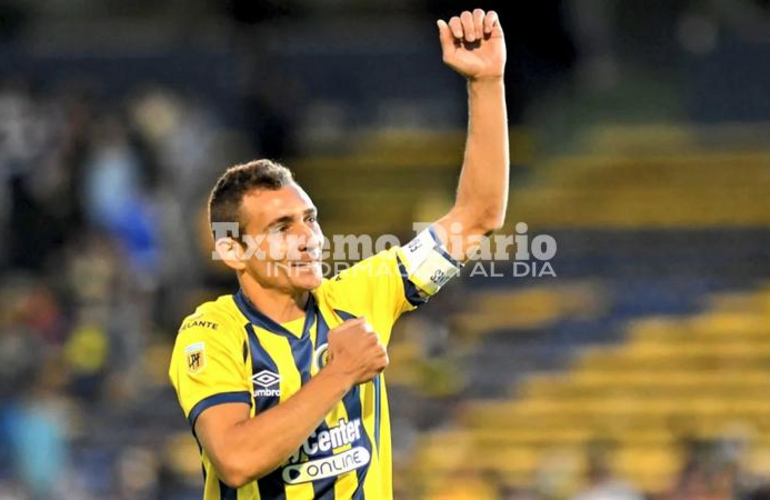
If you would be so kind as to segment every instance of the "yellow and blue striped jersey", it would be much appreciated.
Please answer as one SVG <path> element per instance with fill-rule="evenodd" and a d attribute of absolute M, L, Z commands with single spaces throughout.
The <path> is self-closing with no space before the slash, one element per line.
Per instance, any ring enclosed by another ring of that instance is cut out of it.
<path fill-rule="evenodd" d="M 428 229 L 404 247 L 394 247 L 362 261 L 330 280 L 326 280 L 312 293 L 307 305 L 305 317 L 288 323 L 278 324 L 260 312 L 241 291 L 204 304 L 184 320 L 176 339 L 169 374 L 184 412 L 194 432 L 196 418 L 208 408 L 222 403 L 241 402 L 250 404 L 252 417 L 287 400 L 325 365 L 328 331 L 346 320 L 365 316 L 386 346 L 394 323 L 402 313 L 413 309 L 439 290 L 462 267 L 448 255 L 434 230 Z M 393 499 L 390 421 L 384 375 L 380 375 L 370 382 L 354 387 L 287 461 L 271 473 L 236 490 L 220 480 L 205 450 L 201 449 L 204 481 L 204 500 L 345 500 L 349 499 L 388 500 Z"/>
<path fill-rule="evenodd" d="M 241 291 L 204 304 L 184 320 L 178 334 L 170 365 L 170 377 L 183 410 L 193 428 L 197 417 L 208 408 L 221 403 L 240 402 L 249 404 L 253 416 L 287 400 L 324 366 L 328 331 L 348 319 L 364 316 L 387 346 L 393 324 L 402 313 L 415 308 L 438 288 L 423 284 L 415 286 L 418 264 L 408 248 L 395 247 L 362 261 L 329 280 L 312 292 L 304 319 L 278 324 L 260 312 Z M 205 450 L 201 450 L 204 475 L 204 500 L 274 500 L 349 499 L 390 500 L 392 496 L 390 421 L 384 376 L 380 375 L 372 381 L 354 387 L 287 461 L 270 474 L 236 490 L 229 487 L 219 479 Z"/>

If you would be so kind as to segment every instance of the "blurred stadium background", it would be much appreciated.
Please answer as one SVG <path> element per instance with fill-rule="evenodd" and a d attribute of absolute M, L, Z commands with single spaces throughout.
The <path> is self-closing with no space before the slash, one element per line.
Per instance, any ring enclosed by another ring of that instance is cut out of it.
<path fill-rule="evenodd" d="M 0 500 L 74 499 L 179 500 L 201 498 L 198 452 L 165 375 L 178 321 L 199 302 L 234 288 L 232 276 L 210 261 L 204 213 L 207 191 L 225 166 L 260 156 L 278 159 L 289 165 L 320 207 L 324 232 L 410 235 L 412 221 L 431 220 L 448 207 L 461 160 L 466 114 L 464 82 L 441 64 L 434 19 L 477 6 L 499 10 L 510 51 L 507 78 L 513 166 L 508 228 L 526 221 L 530 233 L 556 237 L 555 278 L 513 278 L 500 262 L 496 270 L 508 277 L 467 276 L 401 323 L 391 348 L 390 388 L 395 439 L 397 499 L 464 500 L 717 500 L 770 498 L 770 4 L 765 0 L 576 0 L 529 2 L 390 1 L 106 0 L 10 0 L 0 6 Z"/>

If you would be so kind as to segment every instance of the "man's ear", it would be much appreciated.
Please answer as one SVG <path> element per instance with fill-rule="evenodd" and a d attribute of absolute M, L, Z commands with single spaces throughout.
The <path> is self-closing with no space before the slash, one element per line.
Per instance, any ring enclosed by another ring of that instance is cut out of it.
<path fill-rule="evenodd" d="M 230 237 L 222 237 L 215 241 L 215 250 L 220 260 L 221 260 L 229 267 L 234 270 L 239 271 L 245 269 L 246 263 L 244 257 L 244 250 L 241 244 Z"/>

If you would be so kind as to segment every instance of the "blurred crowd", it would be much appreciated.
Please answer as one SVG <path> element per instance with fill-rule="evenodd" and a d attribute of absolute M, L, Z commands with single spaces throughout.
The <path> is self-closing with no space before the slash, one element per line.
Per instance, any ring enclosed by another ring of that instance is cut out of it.
<path fill-rule="evenodd" d="M 100 452 L 89 448 L 101 434 L 120 438 L 112 417 L 152 404 L 153 388 L 165 386 L 166 359 L 152 348 L 167 346 L 179 315 L 178 305 L 187 287 L 207 271 L 198 259 L 200 237 L 197 228 L 203 209 L 200 194 L 218 162 L 212 144 L 219 134 L 217 116 L 200 101 L 157 88 L 143 89 L 115 104 L 96 89 L 74 84 L 53 90 L 19 80 L 0 83 L 0 223 L 4 237 L 0 243 L 0 373 L 0 498 L 91 498 L 84 485 L 104 484 L 115 498 L 139 498 L 132 489 L 160 486 L 134 483 L 146 474 L 136 474 L 135 467 L 153 467 L 154 456 L 141 446 L 134 450 L 127 441 L 116 445 L 118 453 L 90 460 L 73 456 L 82 442 L 82 453 Z"/>

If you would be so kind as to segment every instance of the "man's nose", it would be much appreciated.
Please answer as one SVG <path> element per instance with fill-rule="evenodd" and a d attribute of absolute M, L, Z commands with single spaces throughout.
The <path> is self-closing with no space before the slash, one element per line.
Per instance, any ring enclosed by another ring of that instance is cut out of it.
<path fill-rule="evenodd" d="M 306 224 L 301 224 L 299 235 L 298 250 L 305 252 L 314 252 L 321 246 L 320 238 L 310 225 Z"/>

